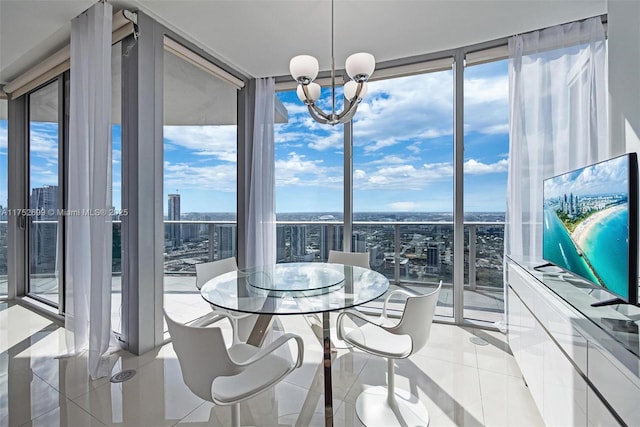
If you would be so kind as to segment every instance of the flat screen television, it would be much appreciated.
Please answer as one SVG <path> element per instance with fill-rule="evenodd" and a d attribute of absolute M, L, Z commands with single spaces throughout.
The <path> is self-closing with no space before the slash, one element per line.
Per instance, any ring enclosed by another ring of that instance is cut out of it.
<path fill-rule="evenodd" d="M 630 153 L 546 179 L 543 184 L 543 256 L 544 260 L 604 288 L 618 297 L 610 300 L 597 302 L 593 306 L 617 303 L 638 304 L 638 169 L 636 153 Z"/>

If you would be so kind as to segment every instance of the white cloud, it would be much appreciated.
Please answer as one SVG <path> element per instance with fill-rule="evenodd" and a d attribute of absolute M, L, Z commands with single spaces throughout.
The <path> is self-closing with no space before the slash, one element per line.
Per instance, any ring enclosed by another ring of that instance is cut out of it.
<path fill-rule="evenodd" d="M 30 152 L 32 156 L 36 156 L 42 158 L 50 165 L 57 164 L 58 158 L 58 128 L 57 124 L 47 123 L 39 123 L 31 127 L 29 138 L 30 140 Z"/>
<path fill-rule="evenodd" d="M 508 159 L 502 159 L 494 163 L 490 164 L 486 164 L 478 161 L 474 159 L 468 159 L 464 164 L 464 173 L 471 175 L 479 175 L 493 173 L 508 172 Z"/>
<path fill-rule="evenodd" d="M 509 132 L 508 116 L 509 112 L 508 105 L 508 76 L 505 69 L 505 74 L 499 76 L 465 79 L 464 85 L 465 119 L 465 130 L 468 132 L 478 132 L 486 134 L 505 134 Z"/>
<path fill-rule="evenodd" d="M 413 201 L 403 201 L 399 202 L 392 202 L 387 205 L 390 211 L 417 211 L 423 209 L 425 205 L 424 203 L 420 203 Z"/>
<path fill-rule="evenodd" d="M 236 163 L 237 153 L 236 149 L 237 141 L 237 130 L 235 125 L 230 126 L 164 126 L 164 137 L 168 142 L 165 147 L 169 144 L 177 145 L 193 152 L 193 154 L 204 156 L 211 156 L 223 161 Z"/>
<path fill-rule="evenodd" d="M 366 171 L 362 170 L 361 173 L 354 174 L 354 188 L 358 190 L 421 190 L 433 185 L 438 185 L 447 180 L 451 180 L 453 176 L 453 169 L 451 163 L 434 163 L 432 164 L 426 164 L 421 167 L 416 167 L 410 164 L 384 166 L 370 171 Z"/>
<path fill-rule="evenodd" d="M 426 139 L 452 134 L 453 101 L 452 96 L 452 80 L 450 72 L 440 72 L 379 81 L 369 83 L 369 93 L 359 107 L 354 120 L 354 145 L 364 145 L 366 151 L 373 151 L 414 139 Z"/>
<path fill-rule="evenodd" d="M 477 105 L 475 104 L 485 105 L 490 102 L 504 103 L 508 98 L 508 77 L 506 74 L 501 76 L 465 79 L 464 86 L 464 97 L 465 105 Z"/>
<path fill-rule="evenodd" d="M 323 160 L 312 160 L 303 155 L 291 151 L 286 159 L 276 160 L 275 164 L 276 184 L 277 187 L 284 187 L 294 185 L 321 186 L 341 187 L 343 182 L 342 177 L 342 168 L 338 167 L 327 167 L 323 165 Z"/>
<path fill-rule="evenodd" d="M 333 130 L 329 135 L 325 136 L 315 136 L 311 138 L 312 140 L 308 145 L 308 147 L 319 151 L 324 151 L 328 149 L 342 149 L 344 146 L 344 138 L 342 133 L 342 129 L 338 130 Z"/>
<path fill-rule="evenodd" d="M 367 164 L 371 165 L 384 164 L 382 165 L 397 164 L 404 164 L 416 159 L 411 157 L 401 157 L 397 155 L 388 155 L 381 158 L 370 162 Z"/>
<path fill-rule="evenodd" d="M 8 139 L 7 128 L 5 127 L 0 126 L 0 149 L 6 149 L 8 145 Z"/>
<path fill-rule="evenodd" d="M 165 188 L 186 190 L 187 189 L 196 189 L 229 192 L 236 192 L 236 166 L 231 164 L 225 164 L 214 166 L 206 166 L 200 167 L 184 163 L 173 163 L 166 161 L 164 163 L 164 184 Z"/>

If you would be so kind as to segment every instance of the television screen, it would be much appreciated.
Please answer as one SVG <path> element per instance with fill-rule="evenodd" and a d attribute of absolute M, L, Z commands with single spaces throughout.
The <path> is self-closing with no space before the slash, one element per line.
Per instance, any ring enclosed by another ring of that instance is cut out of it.
<path fill-rule="evenodd" d="M 544 180 L 543 239 L 543 259 L 606 289 L 626 302 L 637 304 L 638 277 L 637 272 L 637 207 L 638 176 L 636 153 L 631 153 Z"/>

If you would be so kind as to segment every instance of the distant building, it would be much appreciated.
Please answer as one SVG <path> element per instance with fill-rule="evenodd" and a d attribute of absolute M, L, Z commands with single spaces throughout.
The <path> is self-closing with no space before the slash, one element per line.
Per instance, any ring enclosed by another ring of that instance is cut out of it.
<path fill-rule="evenodd" d="M 237 228 L 235 224 L 222 224 L 217 226 L 218 237 L 217 244 L 217 249 L 218 259 L 222 259 L 236 256 L 237 234 Z"/>
<path fill-rule="evenodd" d="M 382 267 L 385 261 L 385 257 L 384 248 L 379 245 L 374 245 L 369 249 L 370 257 L 370 264 L 371 268 L 377 268 Z"/>
<path fill-rule="evenodd" d="M 430 274 L 440 274 L 441 270 L 441 255 L 443 244 L 442 242 L 430 242 L 424 250 L 426 256 L 425 271 Z"/>
<path fill-rule="evenodd" d="M 305 260 L 307 244 L 307 229 L 306 225 L 292 225 L 289 227 L 290 245 L 290 261 L 303 261 Z"/>
<path fill-rule="evenodd" d="M 181 237 L 183 241 L 189 241 L 191 242 L 199 240 L 199 228 L 198 224 L 181 224 Z"/>
<path fill-rule="evenodd" d="M 351 245 L 352 252 L 366 252 L 367 248 L 366 243 L 368 233 L 363 231 L 361 232 L 353 232 L 352 237 L 352 247 Z"/>
<path fill-rule="evenodd" d="M 276 258 L 277 262 L 282 262 L 286 261 L 286 248 L 287 250 L 286 241 L 286 235 L 284 226 L 277 226 L 276 231 Z"/>
<path fill-rule="evenodd" d="M 324 262 L 328 261 L 329 250 L 342 250 L 343 244 L 344 229 L 342 225 L 335 225 L 327 224 L 320 227 L 320 260 Z"/>
<path fill-rule="evenodd" d="M 168 215 L 167 219 L 170 221 L 178 221 L 181 219 L 180 202 L 180 194 L 168 194 Z M 181 224 L 168 224 L 168 240 L 170 241 L 173 248 L 178 248 L 181 244 Z"/>

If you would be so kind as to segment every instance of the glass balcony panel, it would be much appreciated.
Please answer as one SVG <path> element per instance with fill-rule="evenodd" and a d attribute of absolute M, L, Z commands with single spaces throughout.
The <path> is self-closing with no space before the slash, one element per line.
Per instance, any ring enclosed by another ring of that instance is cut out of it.
<path fill-rule="evenodd" d="M 464 288 L 465 318 L 494 323 L 504 321 L 504 295 L 503 272 L 504 234 L 504 223 L 466 223 L 465 228 L 465 283 Z"/>
<path fill-rule="evenodd" d="M 338 223 L 332 223 L 310 222 L 303 223 L 287 222 L 285 223 L 279 222 L 276 228 L 276 258 L 278 263 L 301 262 L 327 262 L 328 256 L 330 250 L 342 250 L 343 233 L 344 228 L 342 224 Z"/>
<path fill-rule="evenodd" d="M 212 261 L 236 256 L 237 232 L 237 226 L 235 222 L 176 221 L 165 221 L 164 267 L 164 281 L 165 307 L 179 313 L 185 322 L 194 320 L 211 312 L 210 306 L 204 303 L 196 286 L 196 273 L 195 264 Z M 180 236 L 178 241 L 176 235 Z"/>

